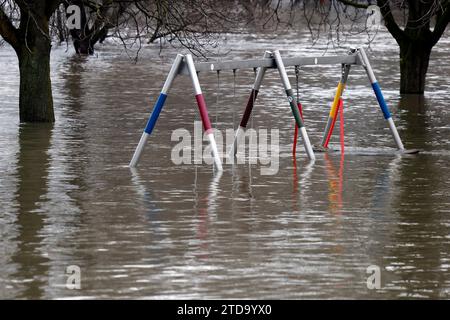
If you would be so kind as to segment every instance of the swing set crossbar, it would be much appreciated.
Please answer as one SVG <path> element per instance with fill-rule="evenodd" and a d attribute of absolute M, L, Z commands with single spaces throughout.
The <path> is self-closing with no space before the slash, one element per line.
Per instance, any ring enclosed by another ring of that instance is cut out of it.
<path fill-rule="evenodd" d="M 211 62 L 203 62 L 194 64 L 197 72 L 205 72 L 212 71 L 216 72 L 221 71 L 243 69 L 252 69 L 262 67 L 269 69 L 273 69 L 278 68 L 274 57 L 269 57 L 269 58 L 245 60 L 234 60 Z M 350 54 L 339 56 L 300 57 L 283 58 L 283 62 L 286 67 L 291 66 L 303 66 L 326 65 L 338 64 L 355 65 L 360 65 L 362 64 L 357 54 Z M 188 75 L 189 73 L 188 67 L 185 61 L 182 61 L 177 74 Z"/>
<path fill-rule="evenodd" d="M 357 49 L 351 48 L 347 55 L 335 56 L 303 57 L 294 57 L 282 59 L 279 50 L 272 51 L 266 51 L 262 59 L 221 61 L 215 62 L 204 62 L 195 64 L 190 54 L 176 56 L 165 82 L 130 162 L 130 167 L 136 167 L 143 152 L 147 139 L 151 134 L 168 95 L 168 91 L 177 75 L 189 75 L 193 85 L 195 96 L 205 132 L 208 137 L 215 166 L 218 171 L 222 171 L 222 161 L 216 143 L 205 100 L 200 85 L 198 77 L 198 72 L 216 72 L 230 70 L 234 71 L 240 69 L 254 69 L 256 73 L 252 90 L 239 126 L 236 131 L 231 151 L 235 156 L 240 135 L 244 132 L 262 82 L 266 69 L 278 69 L 279 74 L 296 124 L 301 134 L 305 150 L 310 160 L 315 160 L 314 152 L 304 125 L 300 107 L 296 101 L 285 67 L 292 66 L 308 66 L 341 64 L 342 72 L 330 112 L 324 134 L 322 146 L 326 147 L 332 132 L 341 101 L 341 97 L 344 90 L 351 65 L 358 65 L 363 66 L 367 74 L 381 110 L 387 122 L 399 150 L 405 152 L 403 144 L 398 133 L 387 105 L 364 49 L 361 47 Z M 297 80 L 298 78 L 298 68 L 296 68 Z"/>

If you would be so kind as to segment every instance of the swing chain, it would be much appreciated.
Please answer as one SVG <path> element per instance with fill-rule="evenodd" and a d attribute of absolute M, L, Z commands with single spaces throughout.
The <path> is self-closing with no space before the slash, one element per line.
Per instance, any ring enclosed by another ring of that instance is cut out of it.
<path fill-rule="evenodd" d="M 254 115 L 253 111 L 250 116 L 250 126 L 252 129 L 254 128 L 253 113 Z M 259 68 L 255 67 L 253 68 L 254 74 L 254 76 L 255 80 L 253 81 L 256 81 L 258 69 Z M 253 107 L 254 107 L 256 99 L 256 97 L 254 93 L 252 97 L 253 101 L 252 100 Z"/>
<path fill-rule="evenodd" d="M 233 123 L 233 128 L 236 128 L 235 121 L 235 113 L 236 95 L 236 69 L 233 69 L 233 105 L 233 119 L 232 117 Z"/>
<path fill-rule="evenodd" d="M 297 64 L 295 67 L 296 84 L 296 92 L 297 104 L 299 101 L 299 67 Z"/>
<path fill-rule="evenodd" d="M 218 118 L 218 111 L 220 99 L 219 97 L 220 93 L 220 70 L 217 70 L 217 87 L 216 102 L 215 119 L 215 127 L 217 130 Z"/>

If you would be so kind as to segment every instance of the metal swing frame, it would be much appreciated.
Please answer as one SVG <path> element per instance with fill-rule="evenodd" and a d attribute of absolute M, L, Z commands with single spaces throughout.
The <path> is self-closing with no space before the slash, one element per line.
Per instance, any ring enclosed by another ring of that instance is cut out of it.
<path fill-rule="evenodd" d="M 130 167 L 136 167 L 142 155 L 146 143 L 155 126 L 174 79 L 179 75 L 189 75 L 193 84 L 194 90 L 204 129 L 207 134 L 210 143 L 216 169 L 222 172 L 222 162 L 219 155 L 207 109 L 206 103 L 199 82 L 197 72 L 216 72 L 241 69 L 258 69 L 256 76 L 248 101 L 239 126 L 236 131 L 232 152 L 235 156 L 238 139 L 246 127 L 252 111 L 264 76 L 267 69 L 278 69 L 279 74 L 292 112 L 297 125 L 300 129 L 305 150 L 310 160 L 314 160 L 315 156 L 302 119 L 298 110 L 295 97 L 285 68 L 291 66 L 299 67 L 305 66 L 341 64 L 342 72 L 330 111 L 322 140 L 322 146 L 326 147 L 334 126 L 338 113 L 339 102 L 344 91 L 351 66 L 362 66 L 365 70 L 381 110 L 390 130 L 398 149 L 404 152 L 404 147 L 395 125 L 388 107 L 364 49 L 361 47 L 356 49 L 350 49 L 346 55 L 313 57 L 292 57 L 282 59 L 280 52 L 276 50 L 272 52 L 266 50 L 263 59 L 194 63 L 191 54 L 184 55 L 178 54 L 174 61 L 158 98 L 130 163 Z"/>

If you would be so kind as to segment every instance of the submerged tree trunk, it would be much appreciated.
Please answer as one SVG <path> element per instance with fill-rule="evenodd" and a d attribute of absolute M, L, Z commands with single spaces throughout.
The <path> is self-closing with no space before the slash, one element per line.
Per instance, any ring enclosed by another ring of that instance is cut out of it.
<path fill-rule="evenodd" d="M 19 100 L 20 122 L 54 122 L 53 100 L 52 95 L 50 73 L 50 51 L 51 47 L 49 41 L 45 39 L 44 43 L 40 44 L 40 48 L 35 48 L 29 49 L 23 46 L 18 54 L 20 74 L 20 96 Z"/>
<path fill-rule="evenodd" d="M 408 41 L 400 45 L 400 68 L 401 74 L 400 89 L 400 93 L 423 94 L 425 89 L 425 85 L 426 75 L 428 68 L 431 51 L 432 47 L 419 42 Z"/>
<path fill-rule="evenodd" d="M 74 47 L 77 54 L 88 55 L 93 55 L 95 51 L 94 47 L 98 42 L 102 43 L 107 36 L 108 28 L 105 27 L 99 30 L 89 30 L 86 32 L 79 30 L 72 30 L 71 33 L 72 38 Z"/>
<path fill-rule="evenodd" d="M 424 1 L 414 0 L 402 2 L 401 7 L 403 8 L 407 7 L 407 22 L 405 26 L 402 30 L 395 20 L 391 7 L 393 2 L 386 0 L 377 0 L 377 4 L 380 9 L 383 16 L 385 25 L 400 47 L 400 68 L 401 74 L 400 89 L 400 93 L 407 94 L 423 94 L 425 90 L 426 75 L 433 46 L 437 43 L 443 34 L 450 20 L 450 2 L 443 3 L 438 6 L 434 1 Z M 433 30 L 431 30 L 431 23 L 432 19 L 434 24 Z"/>
<path fill-rule="evenodd" d="M 38 11 L 31 16 L 27 12 L 23 12 L 21 17 L 20 40 L 19 44 L 15 48 L 19 60 L 20 80 L 20 95 L 19 100 L 20 122 L 55 122 L 54 115 L 53 102 L 50 73 L 50 63 L 51 41 L 49 31 L 48 19 L 46 15 Z"/>
<path fill-rule="evenodd" d="M 43 0 L 41 1 L 15 1 L 20 11 L 20 25 L 16 27 L 0 6 L 0 34 L 14 49 L 17 55 L 19 63 L 20 78 L 19 99 L 19 113 L 21 122 L 54 122 L 53 100 L 51 87 L 50 68 L 50 60 L 51 42 L 49 30 L 49 19 L 63 0 Z"/>
<path fill-rule="evenodd" d="M 77 31 L 72 31 L 74 32 L 71 32 L 74 47 L 77 54 L 92 55 L 94 54 L 94 45 L 90 37 L 85 35 L 78 34 Z"/>

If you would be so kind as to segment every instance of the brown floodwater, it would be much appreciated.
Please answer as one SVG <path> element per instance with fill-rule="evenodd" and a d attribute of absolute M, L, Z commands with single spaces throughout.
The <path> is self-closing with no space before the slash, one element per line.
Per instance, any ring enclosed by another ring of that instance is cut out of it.
<path fill-rule="evenodd" d="M 424 97 L 398 95 L 399 63 L 397 46 L 388 34 L 381 34 L 372 44 L 369 55 L 405 146 L 423 150 L 418 155 L 399 155 L 363 70 L 359 67 L 353 67 L 344 97 L 346 152 L 319 153 L 314 164 L 308 161 L 302 147 L 298 147 L 296 163 L 292 160 L 293 121 L 277 72 L 269 70 L 249 124 L 255 129 L 279 130 L 279 171 L 273 175 L 261 175 L 262 164 L 225 164 L 223 174 L 217 174 L 209 164 L 176 165 L 171 161 L 172 131 L 183 127 L 191 132 L 198 117 L 192 86 L 186 76 L 176 80 L 137 170 L 129 170 L 128 164 L 177 50 L 148 47 L 143 50 L 137 63 L 132 62 L 120 46 L 110 44 L 99 46 L 94 57 L 77 57 L 65 48 L 55 48 L 51 59 L 56 118 L 55 125 L 18 124 L 18 65 L 13 51 L 7 47 L 0 48 L 0 298 L 52 299 L 67 298 L 238 298 L 450 298 L 450 159 L 449 56 L 450 40 L 447 35 L 434 49 L 427 80 L 427 91 Z M 237 125 L 254 79 L 253 70 L 237 70 L 235 75 L 231 72 L 199 73 L 213 125 L 222 132 Z M 314 144 L 319 144 L 340 71 L 339 65 L 301 68 L 299 89 L 309 135 Z M 345 48 L 327 48 L 321 44 L 311 47 L 307 37 L 292 34 L 273 36 L 262 34 L 230 35 L 224 36 L 221 52 L 229 51 L 223 59 L 261 58 L 265 50 L 279 48 L 285 56 L 303 55 L 344 54 Z M 68 290 L 66 267 L 75 265 L 81 269 L 81 290 Z M 367 269 L 371 264 L 381 268 L 381 289 L 372 290 L 366 286 Z M 364 44 L 365 36 L 357 36 L 348 45 Z M 331 144 L 339 149 L 339 136 L 334 134 Z M 289 68 L 290 78 L 295 90 L 295 73 Z"/>

